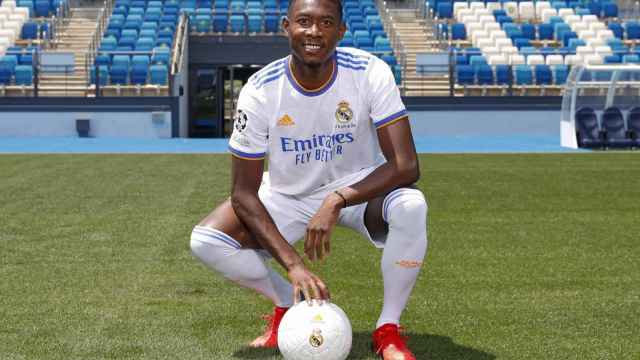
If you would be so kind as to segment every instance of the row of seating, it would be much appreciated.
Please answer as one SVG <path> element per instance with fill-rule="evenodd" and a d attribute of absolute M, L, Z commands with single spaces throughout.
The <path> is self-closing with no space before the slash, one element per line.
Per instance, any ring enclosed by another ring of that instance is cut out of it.
<path fill-rule="evenodd" d="M 91 69 L 90 75 L 92 84 L 96 84 L 98 77 L 101 86 L 112 85 L 143 85 L 147 84 L 158 85 L 168 85 L 168 65 L 159 62 L 152 64 L 151 59 L 148 55 L 135 55 L 131 56 L 125 55 L 114 55 L 110 64 L 104 64 L 98 65 L 98 76 L 96 74 L 95 67 Z"/>
<path fill-rule="evenodd" d="M 514 66 L 501 64 L 493 66 L 486 64 L 481 64 L 477 65 L 458 65 L 455 70 L 456 78 L 456 83 L 463 86 L 478 85 L 515 85 L 519 86 L 532 85 L 565 85 L 570 68 L 568 65 L 537 65 L 533 66 L 525 65 L 516 65 Z"/>
<path fill-rule="evenodd" d="M 538 1 L 534 3 L 533 1 L 510 1 L 504 2 L 496 0 L 486 2 L 486 7 L 492 10 L 499 9 L 504 9 L 511 18 L 527 21 L 540 21 L 545 22 L 545 11 L 548 9 L 560 11 L 562 9 L 572 9 L 579 15 L 587 15 L 591 14 L 599 17 L 608 18 L 617 18 L 619 11 L 618 6 L 614 1 L 600 2 L 592 1 L 586 5 L 581 1 L 554 1 L 550 2 L 544 1 Z M 465 7 L 466 1 L 436 0 L 427 0 L 426 6 L 435 17 L 442 19 L 450 19 L 456 15 L 458 10 Z M 484 3 L 477 0 L 472 3 Z"/>
<path fill-rule="evenodd" d="M 629 110 L 626 117 L 626 121 L 621 109 L 614 107 L 609 107 L 603 111 L 600 121 L 596 112 L 592 107 L 584 107 L 577 110 L 575 114 L 576 130 L 576 134 L 579 147 L 590 148 L 621 148 L 640 147 L 640 107 L 636 107 Z"/>
<path fill-rule="evenodd" d="M 31 86 L 33 83 L 34 68 L 33 70 L 33 59 L 31 54 L 25 54 L 23 55 L 5 55 L 0 57 L 0 85 L 4 86 L 9 85 L 18 85 Z"/>

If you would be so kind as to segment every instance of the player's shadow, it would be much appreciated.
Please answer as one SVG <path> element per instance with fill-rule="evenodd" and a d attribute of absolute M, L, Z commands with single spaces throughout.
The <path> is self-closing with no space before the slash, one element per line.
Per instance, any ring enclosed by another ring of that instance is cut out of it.
<path fill-rule="evenodd" d="M 496 358 L 495 355 L 464 345 L 454 343 L 450 337 L 446 336 L 407 332 L 403 334 L 409 337 L 408 346 L 416 356 L 417 360 L 434 360 L 438 359 L 447 360 L 457 360 L 461 359 L 470 360 L 492 360 Z M 358 360 L 367 359 L 372 359 L 371 336 L 371 332 L 354 332 L 353 337 L 351 354 L 348 359 Z"/>
<path fill-rule="evenodd" d="M 425 334 L 407 333 L 409 340 L 408 344 L 416 356 L 417 360 L 434 360 L 438 359 L 447 360 L 492 360 L 496 358 L 495 355 L 464 345 L 454 343 L 450 337 L 445 336 Z M 373 354 L 371 348 L 371 334 L 368 332 L 355 332 L 353 335 L 352 349 L 348 360 L 357 360 L 372 359 L 376 358 Z M 279 359 L 277 350 L 273 349 L 257 349 L 246 347 L 237 351 L 233 354 L 233 358 L 248 359 Z"/>

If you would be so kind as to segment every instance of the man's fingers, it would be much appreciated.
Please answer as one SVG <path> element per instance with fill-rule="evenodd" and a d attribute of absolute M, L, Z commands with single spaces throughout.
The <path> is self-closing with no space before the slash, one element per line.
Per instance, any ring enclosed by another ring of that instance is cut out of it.
<path fill-rule="evenodd" d="M 324 242 L 324 247 L 325 255 L 329 256 L 331 248 L 330 233 L 328 233 L 326 238 Z"/>
<path fill-rule="evenodd" d="M 317 238 L 317 240 L 315 244 L 315 249 L 317 257 L 319 260 L 323 260 L 324 258 L 323 246 L 323 242 L 326 241 L 325 236 L 326 238 L 326 233 L 321 233 Z"/>
<path fill-rule="evenodd" d="M 319 289 L 321 298 L 326 300 L 330 299 L 330 295 L 328 287 L 318 278 L 317 277 L 316 281 L 318 289 Z"/>
<path fill-rule="evenodd" d="M 294 304 L 295 304 L 299 303 L 301 299 L 300 298 L 300 287 L 298 286 L 293 286 L 293 296 Z"/>

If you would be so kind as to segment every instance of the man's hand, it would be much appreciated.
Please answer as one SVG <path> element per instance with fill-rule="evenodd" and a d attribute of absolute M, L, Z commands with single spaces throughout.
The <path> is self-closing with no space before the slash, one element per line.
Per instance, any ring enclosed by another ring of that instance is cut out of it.
<path fill-rule="evenodd" d="M 310 271 L 303 265 L 298 265 L 289 269 L 288 276 L 293 286 L 294 303 L 298 303 L 300 300 L 300 292 L 302 292 L 307 301 L 311 301 L 311 299 L 326 300 L 330 298 L 330 296 L 328 288 L 321 279 Z"/>
<path fill-rule="evenodd" d="M 308 225 L 305 235 L 304 251 L 310 261 L 323 260 L 325 256 L 330 253 L 330 235 L 338 220 L 338 217 L 344 201 L 341 197 L 333 192 L 326 197 L 317 213 L 313 216 Z"/>

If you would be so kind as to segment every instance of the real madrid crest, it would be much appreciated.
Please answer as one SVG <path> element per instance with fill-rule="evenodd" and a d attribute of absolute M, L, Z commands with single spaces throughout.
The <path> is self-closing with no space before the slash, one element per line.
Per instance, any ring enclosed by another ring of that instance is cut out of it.
<path fill-rule="evenodd" d="M 341 101 L 338 105 L 337 109 L 335 113 L 335 117 L 338 122 L 338 123 L 342 123 L 342 124 L 350 122 L 353 118 L 353 112 L 349 105 L 349 103 L 345 101 Z"/>
<path fill-rule="evenodd" d="M 234 121 L 234 125 L 235 129 L 239 132 L 243 132 L 246 128 L 248 119 L 246 113 L 244 112 L 240 109 L 238 109 L 235 114 L 233 119 Z"/>
<path fill-rule="evenodd" d="M 311 346 L 315 348 L 319 347 L 323 344 L 324 340 L 323 336 L 321 334 L 321 330 L 319 329 L 314 329 L 311 334 L 309 338 L 309 342 Z"/>

